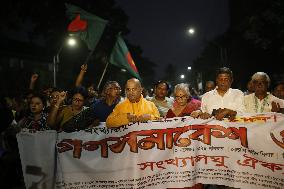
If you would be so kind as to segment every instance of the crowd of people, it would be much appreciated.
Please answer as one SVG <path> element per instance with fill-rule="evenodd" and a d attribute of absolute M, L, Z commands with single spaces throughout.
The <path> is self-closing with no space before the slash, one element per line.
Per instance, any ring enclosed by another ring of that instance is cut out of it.
<path fill-rule="evenodd" d="M 189 116 L 194 118 L 207 119 L 213 116 L 218 120 L 229 119 L 233 119 L 238 115 L 245 113 L 256 113 L 275 112 L 284 113 L 284 82 L 280 82 L 276 84 L 272 91 L 269 91 L 271 83 L 269 76 L 263 72 L 258 72 L 253 74 L 247 86 L 247 91 L 243 91 L 231 88 L 233 81 L 233 73 L 229 68 L 223 67 L 217 70 L 215 81 L 206 81 L 205 90 L 203 94 L 197 94 L 195 90 L 188 84 L 182 83 L 175 85 L 173 91 L 169 82 L 161 80 L 155 83 L 153 89 L 153 95 L 147 95 L 141 83 L 138 79 L 134 78 L 128 80 L 125 85 L 125 97 L 121 97 L 121 87 L 119 83 L 115 81 L 110 81 L 106 82 L 100 94 L 91 86 L 86 88 L 82 86 L 82 82 L 87 69 L 87 65 L 82 65 L 79 75 L 77 77 L 74 90 L 68 92 L 57 88 L 49 88 L 43 91 L 39 92 L 34 91 L 34 86 L 38 76 L 37 74 L 32 74 L 29 89 L 23 97 L 8 98 L 1 97 L 0 112 L 1 110 L 1 127 L 0 164 L 1 168 L 7 166 L 5 163 L 5 157 L 11 151 L 17 149 L 17 145 L 13 136 L 23 128 L 39 130 L 53 129 L 59 131 L 71 132 L 91 127 L 95 127 L 101 122 L 105 122 L 107 128 L 113 128 L 122 126 L 132 122 L 143 122 L 156 119 Z M 203 188 L 203 184 L 199 184 L 191 188 Z M 14 171 L 21 172 L 21 170 L 16 166 Z"/>

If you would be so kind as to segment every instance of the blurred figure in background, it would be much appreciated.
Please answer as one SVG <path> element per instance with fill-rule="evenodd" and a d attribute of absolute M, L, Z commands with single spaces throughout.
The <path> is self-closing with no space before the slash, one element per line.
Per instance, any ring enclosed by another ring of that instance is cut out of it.
<path fill-rule="evenodd" d="M 154 86 L 154 96 L 146 99 L 154 103 L 158 109 L 161 117 L 165 117 L 168 111 L 172 106 L 174 99 L 171 97 L 167 97 L 167 96 L 169 92 L 170 88 L 169 84 L 165 81 L 163 80 L 159 80 Z"/>
<path fill-rule="evenodd" d="M 273 95 L 277 97 L 277 98 L 284 99 L 284 82 L 280 82 L 276 84 L 273 91 Z"/>
<path fill-rule="evenodd" d="M 247 89 L 244 93 L 244 95 L 248 95 L 254 92 L 254 88 L 253 81 L 251 80 L 249 80 L 246 87 L 247 87 Z"/>
<path fill-rule="evenodd" d="M 205 92 L 204 93 L 208 92 L 215 89 L 216 85 L 215 87 L 215 82 L 213 81 L 206 81 L 205 88 Z"/>

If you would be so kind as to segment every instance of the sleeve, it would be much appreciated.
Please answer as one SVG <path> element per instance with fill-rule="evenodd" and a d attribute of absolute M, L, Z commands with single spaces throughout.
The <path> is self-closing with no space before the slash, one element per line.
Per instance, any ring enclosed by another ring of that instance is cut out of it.
<path fill-rule="evenodd" d="M 114 108 L 112 113 L 107 117 L 106 122 L 106 126 L 109 128 L 114 128 L 119 127 L 123 125 L 125 125 L 129 123 L 129 120 L 127 118 L 127 113 L 123 113 L 122 109 L 123 107 L 119 104 L 114 107 L 116 108 Z"/>
<path fill-rule="evenodd" d="M 151 120 L 154 120 L 160 117 L 160 114 L 157 107 L 156 106 L 153 102 L 151 102 L 153 113 L 151 115 Z"/>
<path fill-rule="evenodd" d="M 280 108 L 284 108 L 284 100 L 276 97 L 274 96 L 273 95 L 272 102 L 278 103 L 280 106 Z"/>
<path fill-rule="evenodd" d="M 235 111 L 237 111 L 237 115 L 240 114 L 244 113 L 246 110 L 245 105 L 244 96 L 243 92 L 239 91 L 239 93 L 236 99 L 235 105 L 236 105 L 235 109 L 236 107 Z"/>
<path fill-rule="evenodd" d="M 208 96 L 206 94 L 208 93 L 205 93 L 202 98 L 201 101 L 201 108 L 200 108 L 203 113 L 206 113 L 204 112 L 209 113 L 207 109 L 207 104 Z"/>

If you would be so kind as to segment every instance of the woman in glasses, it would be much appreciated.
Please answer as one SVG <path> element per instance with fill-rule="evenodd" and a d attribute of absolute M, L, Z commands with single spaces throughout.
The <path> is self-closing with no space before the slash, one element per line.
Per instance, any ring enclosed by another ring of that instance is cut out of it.
<path fill-rule="evenodd" d="M 86 125 L 82 122 L 84 118 L 84 110 L 88 110 L 88 107 L 84 106 L 85 100 L 87 93 L 85 89 L 81 87 L 79 87 L 74 90 L 71 96 L 71 103 L 72 104 L 64 106 L 61 110 L 60 106 L 63 102 L 65 100 L 67 93 L 65 92 L 60 92 L 58 96 L 58 98 L 56 102 L 51 108 L 51 110 L 48 119 L 48 125 L 52 127 L 60 130 L 71 131 L 80 130 L 83 125 Z M 84 120 L 88 122 L 88 119 Z"/>
<path fill-rule="evenodd" d="M 175 100 L 171 109 L 169 109 L 166 115 L 167 118 L 180 117 L 186 116 L 190 116 L 191 112 L 195 111 L 200 109 L 201 103 L 200 101 L 192 98 L 190 93 L 188 84 L 182 83 L 175 85 L 174 92 Z M 191 187 L 185 187 L 182 189 L 203 189 L 204 187 L 204 185 L 199 183 Z"/>
<path fill-rule="evenodd" d="M 174 92 L 175 100 L 173 105 L 171 109 L 169 109 L 166 115 L 167 118 L 177 117 L 190 116 L 191 112 L 195 111 L 200 109 L 201 102 L 198 100 L 192 98 L 190 93 L 189 90 L 188 84 L 182 83 L 175 85 Z"/>

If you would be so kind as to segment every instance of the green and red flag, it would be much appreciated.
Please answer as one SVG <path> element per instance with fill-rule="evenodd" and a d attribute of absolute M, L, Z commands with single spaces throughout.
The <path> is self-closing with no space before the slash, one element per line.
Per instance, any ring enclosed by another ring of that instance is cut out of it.
<path fill-rule="evenodd" d="M 117 40 L 113 48 L 112 52 L 110 56 L 110 63 L 117 66 L 127 70 L 130 74 L 140 80 L 141 80 L 141 78 L 138 71 L 133 59 L 132 58 L 130 53 L 123 39 L 120 35 L 118 35 Z"/>
<path fill-rule="evenodd" d="M 89 50 L 94 50 L 100 39 L 102 35 L 106 25 L 108 21 L 103 19 L 84 10 L 76 6 L 69 4 L 65 4 L 66 6 L 66 13 L 72 21 L 71 22 L 68 26 L 68 32 L 77 36 L 86 43 Z"/>

